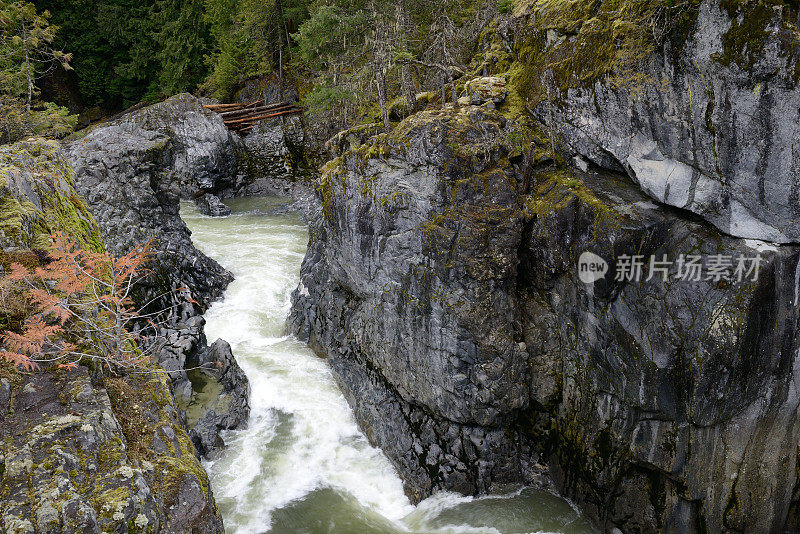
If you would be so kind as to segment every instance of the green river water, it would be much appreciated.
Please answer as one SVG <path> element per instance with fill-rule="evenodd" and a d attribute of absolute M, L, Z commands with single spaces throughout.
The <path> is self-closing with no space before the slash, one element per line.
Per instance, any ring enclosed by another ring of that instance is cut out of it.
<path fill-rule="evenodd" d="M 236 275 L 223 297 L 205 313 L 209 343 L 220 337 L 227 340 L 251 384 L 251 416 L 247 429 L 228 432 L 224 437 L 227 447 L 217 459 L 205 463 L 211 477 L 213 490 L 229 533 L 317 534 L 462 533 L 503 534 L 542 533 L 584 534 L 594 530 L 566 500 L 546 492 L 525 488 L 508 494 L 475 498 L 440 492 L 414 507 L 404 495 L 400 478 L 384 454 L 370 445 L 359 429 L 324 360 L 315 356 L 304 344 L 283 332 L 290 305 L 290 294 L 298 284 L 300 267 L 308 240 L 307 228 L 296 215 L 265 215 L 283 201 L 273 198 L 250 198 L 225 201 L 235 212 L 227 218 L 212 218 L 201 215 L 192 203 L 182 203 L 181 214 L 192 232 L 195 245 Z"/>

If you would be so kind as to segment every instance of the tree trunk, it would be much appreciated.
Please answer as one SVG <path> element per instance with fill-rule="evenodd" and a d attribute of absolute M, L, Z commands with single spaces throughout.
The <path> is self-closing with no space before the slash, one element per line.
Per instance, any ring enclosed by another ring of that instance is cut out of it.
<path fill-rule="evenodd" d="M 416 110 L 416 91 L 412 78 L 410 66 L 404 62 L 400 70 L 401 85 L 408 110 L 408 115 L 413 114 Z M 408 21 L 405 5 L 405 0 L 397 0 L 396 9 L 396 16 L 398 23 L 398 31 L 399 41 L 405 44 Z"/>
<path fill-rule="evenodd" d="M 279 101 L 283 101 L 284 95 L 284 86 L 282 62 L 283 62 L 283 56 L 282 58 L 284 39 L 283 40 L 284 18 L 282 4 L 282 0 L 276 0 L 275 4 L 278 18 L 278 32 L 279 60 Z M 288 37 L 287 39 L 287 47 L 288 45 Z"/>
<path fill-rule="evenodd" d="M 30 114 L 31 112 L 32 97 L 33 91 L 33 78 L 30 61 L 29 52 L 29 43 L 28 34 L 23 27 L 23 41 L 25 56 L 25 64 L 27 80 L 27 100 L 26 105 L 27 113 Z"/>
<path fill-rule="evenodd" d="M 380 65 L 376 64 L 375 66 L 375 74 L 379 101 L 380 105 L 383 124 L 386 131 L 389 132 L 391 128 L 387 105 L 386 84 L 385 74 Z"/>
<path fill-rule="evenodd" d="M 375 36 L 373 54 L 373 68 L 383 123 L 386 132 L 389 132 L 391 128 L 389 117 L 387 104 L 386 75 L 388 60 L 388 47 L 386 27 L 377 8 L 374 1 L 370 2 L 374 24 L 374 30 Z"/>

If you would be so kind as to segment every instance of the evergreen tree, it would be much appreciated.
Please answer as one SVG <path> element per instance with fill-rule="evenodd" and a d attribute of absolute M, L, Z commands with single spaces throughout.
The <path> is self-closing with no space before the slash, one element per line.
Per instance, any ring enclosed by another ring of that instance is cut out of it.
<path fill-rule="evenodd" d="M 169 95 L 192 90 L 204 80 L 208 73 L 205 57 L 210 47 L 210 35 L 203 16 L 204 4 L 202 0 L 159 0 L 156 4 L 154 18 L 158 24 L 154 35 L 156 58 L 159 65 L 158 86 L 161 93 Z"/>
<path fill-rule="evenodd" d="M 205 56 L 210 48 L 211 38 L 205 21 L 203 0 L 39 0 L 42 5 L 52 10 L 54 20 L 61 28 L 57 44 L 73 53 L 73 64 L 81 97 L 86 105 L 98 104 L 111 109 L 131 105 L 143 99 L 152 100 L 179 92 L 193 90 L 209 74 Z"/>
<path fill-rule="evenodd" d="M 304 1 L 283 4 L 286 0 L 274 0 L 265 2 L 261 0 L 205 0 L 205 19 L 209 26 L 215 49 L 208 59 L 213 69 L 208 85 L 219 99 L 230 98 L 235 88 L 247 80 L 268 75 L 275 72 L 282 81 L 284 66 L 289 53 L 291 32 L 305 16 L 306 8 Z"/>
<path fill-rule="evenodd" d="M 30 134 L 62 136 L 72 131 L 77 121 L 77 116 L 70 116 L 67 110 L 51 103 L 42 103 L 35 100 L 39 93 L 37 81 L 56 68 L 69 68 L 70 56 L 52 47 L 57 28 L 49 23 L 49 15 L 47 11 L 39 13 L 32 3 L 0 1 L 0 143 L 11 142 Z"/>
<path fill-rule="evenodd" d="M 33 100 L 38 93 L 36 82 L 57 67 L 69 68 L 70 55 L 54 48 L 52 44 L 54 40 L 57 28 L 49 23 L 50 14 L 47 10 L 37 14 L 36 8 L 32 3 L 1 1 L 0 8 L 3 24 L 0 34 L 0 89 L 3 93 L 15 96 L 24 96 L 27 112 L 31 113 Z"/>

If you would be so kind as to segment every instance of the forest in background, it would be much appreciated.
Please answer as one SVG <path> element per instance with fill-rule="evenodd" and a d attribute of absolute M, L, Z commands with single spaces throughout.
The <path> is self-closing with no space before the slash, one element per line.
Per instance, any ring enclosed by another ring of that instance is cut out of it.
<path fill-rule="evenodd" d="M 39 0 L 32 2 L 0 0 L 0 89 L 8 110 L 14 107 L 17 115 L 25 115 L 23 107 L 59 122 L 57 126 L 18 128 L 21 132 L 60 135 L 78 121 L 70 113 L 87 113 L 92 120 L 141 102 L 154 102 L 185 90 L 230 101 L 249 81 L 271 79 L 282 85 L 297 87 L 309 113 L 335 111 L 342 120 L 371 114 L 388 124 L 387 101 L 402 97 L 413 109 L 417 92 L 436 87 L 456 77 L 471 57 L 479 33 L 499 13 L 511 11 L 511 0 L 271 0 Z M 26 50 L 36 50 L 36 57 L 25 59 Z M 16 136 L 6 128 L 5 142 Z M 41 35 L 32 37 L 34 27 Z"/>
<path fill-rule="evenodd" d="M 553 98 L 559 90 L 587 85 L 601 77 L 610 77 L 615 84 L 636 86 L 646 82 L 639 65 L 668 33 L 684 34 L 696 15 L 700 0 L 615 0 L 611 1 L 537 0 L 39 0 L 35 2 L 0 0 L 0 143 L 32 133 L 60 137 L 76 126 L 81 113 L 81 125 L 113 114 L 141 102 L 155 102 L 184 91 L 214 97 L 224 102 L 254 96 L 248 90 L 272 84 L 299 97 L 310 120 L 326 124 L 327 134 L 358 122 L 381 123 L 384 128 L 413 112 L 422 103 L 457 99 L 457 89 L 473 76 L 504 73 L 530 104 Z M 536 4 L 542 28 L 539 35 L 512 38 L 516 51 L 497 37 L 510 27 L 512 10 L 524 11 Z M 729 34 L 730 61 L 758 47 L 759 32 L 742 26 Z M 746 5 L 746 19 L 760 21 L 773 12 L 773 0 L 722 0 L 722 6 L 734 12 Z M 542 45 L 551 27 L 575 36 L 543 56 Z M 787 1 L 787 24 L 794 24 L 798 13 Z M 481 52 L 497 67 L 481 69 Z M 516 54 L 522 59 L 511 65 Z M 427 91 L 430 98 L 417 98 Z"/>

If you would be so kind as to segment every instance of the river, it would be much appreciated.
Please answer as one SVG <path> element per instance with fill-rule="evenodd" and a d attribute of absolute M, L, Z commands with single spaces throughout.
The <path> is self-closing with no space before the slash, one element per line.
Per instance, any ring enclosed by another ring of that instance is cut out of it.
<path fill-rule="evenodd" d="M 194 244 L 236 276 L 223 297 L 206 312 L 206 333 L 210 343 L 219 337 L 227 340 L 251 384 L 251 413 L 248 428 L 225 433 L 226 450 L 216 459 L 204 463 L 229 533 L 313 534 L 462 533 L 506 534 L 550 532 L 577 534 L 592 532 L 590 526 L 567 501 L 546 492 L 526 488 L 509 494 L 475 498 L 440 492 L 414 507 L 403 493 L 401 480 L 384 454 L 370 445 L 360 430 L 325 361 L 292 336 L 284 336 L 284 324 L 290 308 L 290 294 L 298 284 L 300 267 L 308 241 L 307 228 L 296 215 L 269 216 L 265 214 L 284 201 L 274 198 L 250 198 L 225 201 L 234 211 L 230 217 L 214 218 L 201 215 L 192 203 L 182 202 L 180 213 L 192 231 Z"/>

